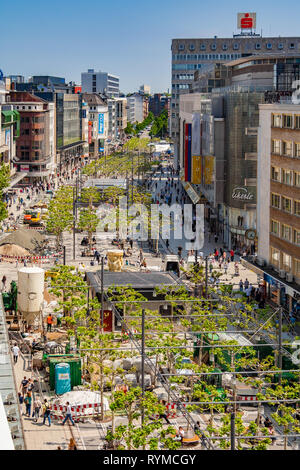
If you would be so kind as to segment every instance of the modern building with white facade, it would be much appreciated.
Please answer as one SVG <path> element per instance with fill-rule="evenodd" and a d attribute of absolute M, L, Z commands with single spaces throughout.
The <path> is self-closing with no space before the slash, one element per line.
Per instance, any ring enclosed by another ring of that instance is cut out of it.
<path fill-rule="evenodd" d="M 145 119 L 144 112 L 144 96 L 138 93 L 136 93 L 127 97 L 127 118 L 128 122 L 134 123 L 137 122 L 141 122 Z"/>
<path fill-rule="evenodd" d="M 119 77 L 106 72 L 95 72 L 94 69 L 88 69 L 88 71 L 81 73 L 81 84 L 83 93 L 99 93 L 104 94 L 110 98 L 115 97 L 119 97 Z"/>
<path fill-rule="evenodd" d="M 123 138 L 124 130 L 127 125 L 127 99 L 123 97 L 119 97 L 117 98 L 112 98 L 107 100 L 108 102 L 108 139 L 112 141 Z"/>

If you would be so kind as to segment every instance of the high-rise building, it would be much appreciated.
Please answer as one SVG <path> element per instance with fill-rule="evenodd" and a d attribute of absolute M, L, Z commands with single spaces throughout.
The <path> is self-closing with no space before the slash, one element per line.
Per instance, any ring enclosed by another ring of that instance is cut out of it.
<path fill-rule="evenodd" d="M 236 35 L 231 38 L 219 38 L 216 36 L 212 38 L 173 39 L 171 48 L 172 54 L 172 76 L 171 76 L 172 88 L 170 134 L 174 141 L 176 153 L 179 136 L 179 98 L 182 93 L 188 93 L 193 82 L 195 72 L 205 70 L 208 66 L 217 62 L 225 63 L 233 60 L 252 55 L 258 55 L 264 53 L 288 53 L 300 51 L 300 37 L 263 37 L 256 35 L 246 36 Z"/>
<path fill-rule="evenodd" d="M 143 85 L 140 86 L 139 93 L 146 95 L 150 95 L 151 93 L 151 87 L 148 85 L 143 84 Z"/>
<path fill-rule="evenodd" d="M 104 94 L 110 98 L 115 97 L 119 97 L 119 77 L 106 72 L 95 72 L 94 69 L 88 69 L 88 71 L 81 73 L 81 84 L 83 93 L 97 93 Z"/>
<path fill-rule="evenodd" d="M 127 99 L 124 97 L 120 97 L 118 98 L 112 98 L 108 99 L 109 122 L 108 137 L 112 142 L 117 139 L 122 139 L 124 136 L 124 130 L 127 125 Z"/>
<path fill-rule="evenodd" d="M 134 94 L 128 96 L 127 99 L 127 121 L 132 123 L 137 122 L 141 122 L 147 117 L 148 113 L 148 98 L 138 93 L 134 93 Z"/>

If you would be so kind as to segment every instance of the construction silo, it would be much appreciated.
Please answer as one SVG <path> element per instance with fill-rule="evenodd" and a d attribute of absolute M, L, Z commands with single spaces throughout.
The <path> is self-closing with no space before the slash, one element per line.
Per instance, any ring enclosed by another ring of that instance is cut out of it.
<path fill-rule="evenodd" d="M 18 293 L 17 297 L 18 311 L 22 314 L 28 325 L 33 325 L 36 319 L 39 318 L 44 298 L 44 270 L 38 267 L 23 267 L 18 270 Z"/>

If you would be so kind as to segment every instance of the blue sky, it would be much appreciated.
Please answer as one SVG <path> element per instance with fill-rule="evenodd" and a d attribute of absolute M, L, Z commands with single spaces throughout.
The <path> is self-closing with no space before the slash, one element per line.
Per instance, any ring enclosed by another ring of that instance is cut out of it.
<path fill-rule="evenodd" d="M 120 0 L 106 1 L 96 0 L 64 2 L 56 0 L 45 2 L 38 0 L 15 0 L 11 2 L 2 2 L 1 15 L 0 67 L 5 74 L 22 74 L 26 77 L 39 74 L 63 76 L 69 81 L 80 83 L 80 73 L 88 68 L 110 72 L 120 76 L 120 89 L 125 92 L 137 90 L 142 83 L 149 84 L 154 92 L 167 90 L 170 86 L 171 66 L 171 39 L 178 37 L 231 37 L 236 30 L 236 12 L 257 11 L 257 31 L 263 30 L 263 36 L 300 36 L 299 24 L 300 2 L 295 0 L 265 0 L 255 1 L 215 0 L 210 2 L 199 0 L 149 0 L 145 2 L 134 0 Z"/>

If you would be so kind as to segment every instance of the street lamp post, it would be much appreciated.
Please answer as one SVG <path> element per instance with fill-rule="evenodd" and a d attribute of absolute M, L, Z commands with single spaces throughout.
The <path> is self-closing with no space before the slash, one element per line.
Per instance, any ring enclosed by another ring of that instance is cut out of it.
<path fill-rule="evenodd" d="M 102 255 L 101 260 L 101 332 L 103 335 L 104 329 L 104 258 Z"/>

